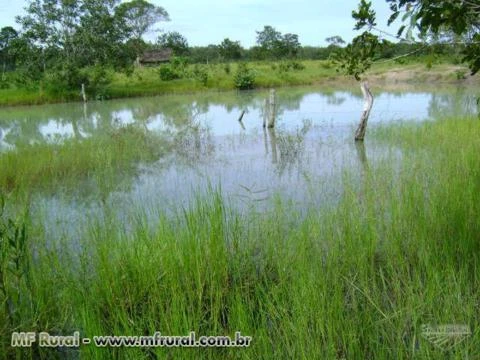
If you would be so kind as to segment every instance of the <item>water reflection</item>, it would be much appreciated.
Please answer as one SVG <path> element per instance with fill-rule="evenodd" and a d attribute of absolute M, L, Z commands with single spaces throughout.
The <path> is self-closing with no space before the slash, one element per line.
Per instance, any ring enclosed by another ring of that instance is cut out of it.
<path fill-rule="evenodd" d="M 324 92 L 311 88 L 291 88 L 277 90 L 277 125 L 275 129 L 262 128 L 266 91 L 218 93 L 121 100 L 115 101 L 12 108 L 0 110 L 0 150 L 7 151 L 29 144 L 59 142 L 69 138 L 83 139 L 111 132 L 130 124 L 140 127 L 143 131 L 161 136 L 167 150 L 164 155 L 152 164 L 141 164 L 134 173 L 123 174 L 126 186 L 117 178 L 105 179 L 97 192 L 88 191 L 91 195 L 87 198 L 81 193 L 58 191 L 48 194 L 35 193 L 35 208 L 45 223 L 45 230 L 52 239 L 73 232 L 82 233 L 87 217 L 101 218 L 106 208 L 125 209 L 123 223 L 129 224 L 131 214 L 139 211 L 154 220 L 162 210 L 187 205 L 196 192 L 204 192 L 209 185 L 220 185 L 223 193 L 234 205 L 261 208 L 268 207 L 273 196 L 279 193 L 299 208 L 335 203 L 343 192 L 340 186 L 343 167 L 360 165 L 362 177 L 368 172 L 369 165 L 382 158 L 386 148 L 371 142 L 353 144 L 353 133 L 360 116 L 363 100 L 359 91 L 334 91 Z M 475 96 L 470 90 L 454 89 L 449 91 L 411 92 L 376 92 L 375 104 L 371 114 L 370 124 L 408 119 L 422 120 L 441 116 L 475 114 L 477 110 Z M 238 117 L 243 110 L 245 114 L 239 125 Z"/>
<path fill-rule="evenodd" d="M 268 128 L 268 132 L 270 143 L 271 150 L 272 156 L 272 164 L 274 164 L 274 165 L 278 163 L 277 142 L 276 136 L 276 132 L 274 128 Z"/>
<path fill-rule="evenodd" d="M 364 173 L 368 172 L 369 168 L 368 158 L 367 157 L 365 147 L 365 143 L 362 141 L 356 141 L 355 144 L 356 151 L 357 157 L 361 166 L 362 173 Z"/>
<path fill-rule="evenodd" d="M 170 131 L 180 130 L 197 122 L 211 127 L 213 136 L 230 135 L 257 127 L 262 123 L 264 108 L 264 101 L 268 91 L 253 91 L 244 93 L 210 93 L 199 95 L 177 96 L 167 96 L 155 98 L 132 99 L 84 104 L 70 104 L 9 108 L 0 110 L 0 149 L 7 150 L 17 145 L 57 141 L 70 137 L 81 138 L 92 136 L 100 132 L 110 131 L 123 125 L 136 123 L 151 131 Z M 278 89 L 277 117 L 291 131 L 304 118 L 313 119 L 318 124 L 340 127 L 357 121 L 363 101 L 359 92 L 338 91 L 320 92 L 312 88 Z M 476 96 L 469 89 L 459 88 L 442 92 L 390 92 L 376 93 L 375 104 L 371 116 L 371 122 L 412 119 L 438 118 L 439 116 L 472 114 L 477 112 Z M 234 121 L 244 109 L 246 114 L 239 127 Z"/>

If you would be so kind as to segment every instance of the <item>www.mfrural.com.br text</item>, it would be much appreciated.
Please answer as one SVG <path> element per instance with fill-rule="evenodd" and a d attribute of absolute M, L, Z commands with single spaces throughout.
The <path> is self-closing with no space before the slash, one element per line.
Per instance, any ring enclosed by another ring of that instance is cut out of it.
<path fill-rule="evenodd" d="M 30 347 L 36 345 L 40 347 L 69 347 L 76 348 L 85 345 L 93 345 L 97 347 L 201 347 L 246 347 L 250 346 L 252 339 L 250 336 L 243 336 L 240 332 L 236 332 L 234 337 L 226 336 L 197 336 L 195 332 L 191 332 L 185 336 L 167 336 L 157 332 L 150 336 L 104 336 L 82 337 L 78 331 L 68 336 L 52 335 L 47 332 L 12 332 L 11 347 Z"/>

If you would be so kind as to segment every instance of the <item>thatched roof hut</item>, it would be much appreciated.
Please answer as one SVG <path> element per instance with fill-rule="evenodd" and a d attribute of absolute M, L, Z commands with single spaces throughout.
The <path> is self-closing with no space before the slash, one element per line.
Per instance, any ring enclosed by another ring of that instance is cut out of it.
<path fill-rule="evenodd" d="M 142 56 L 139 57 L 138 62 L 143 65 L 156 64 L 162 63 L 169 62 L 174 52 L 170 49 L 159 49 L 157 50 L 149 50 L 144 52 Z"/>

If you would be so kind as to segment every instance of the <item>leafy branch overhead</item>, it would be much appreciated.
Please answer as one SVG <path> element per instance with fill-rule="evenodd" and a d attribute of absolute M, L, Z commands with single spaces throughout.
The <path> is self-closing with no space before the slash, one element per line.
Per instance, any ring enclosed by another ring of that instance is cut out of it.
<path fill-rule="evenodd" d="M 351 43 L 344 48 L 339 50 L 332 55 L 333 60 L 337 66 L 337 70 L 349 75 L 354 76 L 356 80 L 360 80 L 362 74 L 366 72 L 371 66 L 375 53 L 380 43 L 378 36 L 374 35 L 370 31 L 376 24 L 376 16 L 375 12 L 371 7 L 371 3 L 365 0 L 361 0 L 357 11 L 352 11 L 352 17 L 357 21 L 354 29 L 359 30 L 367 26 L 369 31 L 365 31 L 360 35 L 354 38 Z"/>
<path fill-rule="evenodd" d="M 337 64 L 337 70 L 349 75 L 354 76 L 356 80 L 360 80 L 363 73 L 369 69 L 372 63 L 372 60 L 379 45 L 379 41 L 378 37 L 368 32 L 364 32 L 359 36 L 353 39 L 352 43 L 334 53 L 332 56 L 333 61 Z"/>
<path fill-rule="evenodd" d="M 388 22 L 389 26 L 401 16 L 402 23 L 397 33 L 397 38 L 404 36 L 403 40 L 414 42 L 414 33 L 426 42 L 429 36 L 437 37 L 446 31 L 455 34 L 464 47 L 462 60 L 469 65 L 472 75 L 480 71 L 480 1 L 476 0 L 386 0 L 389 4 L 391 12 Z M 380 41 L 378 36 L 374 35 L 371 31 L 379 31 L 376 27 L 376 14 L 372 7 L 371 1 L 361 0 L 357 10 L 352 12 L 352 17 L 357 21 L 353 29 L 358 30 L 367 29 L 362 34 L 354 38 L 350 44 L 336 53 L 333 58 L 337 65 L 338 70 L 354 77 L 358 80 L 371 66 L 378 51 L 385 41 Z"/>

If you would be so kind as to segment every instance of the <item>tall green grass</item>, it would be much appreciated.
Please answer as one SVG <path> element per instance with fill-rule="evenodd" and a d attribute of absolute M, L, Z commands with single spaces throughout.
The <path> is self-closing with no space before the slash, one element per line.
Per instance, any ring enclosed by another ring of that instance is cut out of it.
<path fill-rule="evenodd" d="M 1 245 L 4 292 L 0 291 L 0 353 L 5 357 L 52 359 L 67 355 L 90 359 L 146 359 L 150 358 L 191 359 L 472 359 L 480 358 L 479 305 L 480 203 L 480 124 L 477 120 L 454 119 L 417 125 L 413 124 L 380 127 L 369 133 L 372 141 L 389 143 L 401 152 L 401 162 L 389 158 L 364 168 L 360 177 L 351 170 L 345 170 L 343 195 L 333 210 L 318 208 L 301 217 L 279 201 L 265 214 L 243 214 L 232 210 L 217 192 L 193 201 L 191 208 L 179 209 L 176 216 L 160 216 L 153 231 L 141 217 L 133 230 L 126 230 L 111 210 L 104 220 L 92 219 L 89 236 L 74 251 L 69 243 L 53 244 L 42 236 L 42 230 L 31 226 L 27 214 L 10 223 L 3 214 Z M 250 348 L 188 349 L 177 348 L 139 349 L 82 347 L 69 352 L 52 349 L 12 349 L 9 345 L 11 331 L 47 331 L 58 334 L 69 334 L 78 329 L 83 336 L 104 335 L 145 335 L 160 331 L 166 335 L 185 335 L 191 330 L 200 335 L 233 335 L 236 330 L 254 338 Z M 467 324 L 473 330 L 470 338 L 450 349 L 438 349 L 421 336 L 422 324 Z M 25 226 L 25 248 L 8 241 Z M 19 273 L 14 271 L 18 253 L 23 254 Z"/>
<path fill-rule="evenodd" d="M 151 133 L 147 134 L 145 130 L 140 127 L 130 125 L 103 132 L 92 137 L 78 139 L 74 138 L 47 143 L 35 144 L 18 144 L 16 150 L 0 154 L 0 188 L 7 193 L 21 190 L 30 191 L 34 189 L 58 189 L 58 187 L 76 187 L 81 180 L 98 179 L 117 179 L 122 175 L 135 170 L 139 162 L 149 162 L 157 160 L 166 150 L 169 145 L 158 136 Z"/>

